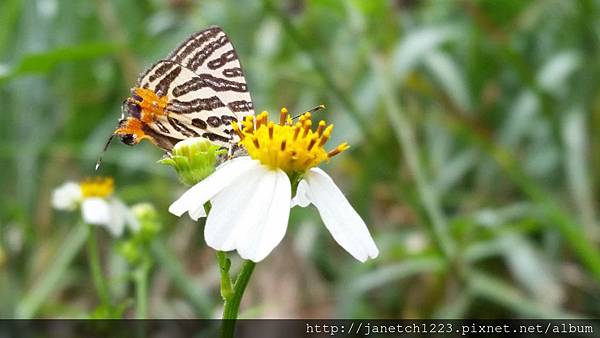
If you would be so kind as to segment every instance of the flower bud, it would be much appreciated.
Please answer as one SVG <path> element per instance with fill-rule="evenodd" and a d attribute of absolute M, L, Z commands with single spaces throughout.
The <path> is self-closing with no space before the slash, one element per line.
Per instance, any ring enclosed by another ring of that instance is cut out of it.
<path fill-rule="evenodd" d="M 222 154 L 226 154 L 226 150 L 222 149 L 218 146 L 214 144 L 207 139 L 200 137 L 195 137 L 186 139 L 177 143 L 172 150 L 170 157 L 160 160 L 159 163 L 169 165 L 175 168 L 179 176 L 180 181 L 186 185 L 190 186 L 195 184 L 207 177 L 214 171 L 217 163 L 217 157 Z"/>
<path fill-rule="evenodd" d="M 133 240 L 129 240 L 118 243 L 117 248 L 118 252 L 126 259 L 129 264 L 134 264 L 140 261 L 142 256 L 139 249 L 139 245 Z"/>
<path fill-rule="evenodd" d="M 132 211 L 135 216 L 139 222 L 140 228 L 136 232 L 135 236 L 140 238 L 142 240 L 150 240 L 156 236 L 161 230 L 161 226 L 158 218 L 158 214 L 156 210 L 152 204 L 148 203 L 140 203 L 132 206 Z"/>

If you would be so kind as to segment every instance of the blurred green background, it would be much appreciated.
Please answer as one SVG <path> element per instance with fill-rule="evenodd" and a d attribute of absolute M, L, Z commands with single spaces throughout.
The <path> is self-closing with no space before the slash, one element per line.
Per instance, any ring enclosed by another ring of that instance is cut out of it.
<path fill-rule="evenodd" d="M 600 6 L 599 1 L 517 1 L 303 0 L 269 1 L 115 0 L 76 1 L 58 0 L 2 0 L 0 6 L 0 317 L 88 317 L 97 312 L 98 300 L 88 268 L 85 251 L 72 242 L 80 214 L 54 211 L 49 201 L 53 189 L 64 182 L 95 175 L 94 162 L 120 116 L 120 105 L 142 70 L 164 56 L 190 34 L 212 25 L 220 25 L 234 42 L 246 74 L 256 109 L 276 113 L 282 105 L 297 113 L 321 103 L 328 107 L 321 116 L 336 125 L 332 144 L 346 140 L 352 148 L 325 166 L 367 223 L 381 252 L 379 257 L 362 265 L 342 250 L 327 232 L 314 208 L 294 208 L 286 237 L 267 259 L 258 264 L 242 306 L 242 317 L 329 318 L 600 317 L 600 226 L 597 213 L 600 155 Z M 163 153 L 147 141 L 133 148 L 115 142 L 106 154 L 99 174 L 115 177 L 118 196 L 127 203 L 150 202 L 157 208 L 163 231 L 152 241 L 152 264 L 148 287 L 149 317 L 216 317 L 220 316 L 219 276 L 213 250 L 205 245 L 202 225 L 168 214 L 167 207 L 185 190 L 171 169 L 156 163 Z M 97 231 L 103 271 L 109 276 L 112 299 L 124 307 L 124 317 L 136 317 L 130 267 L 116 249 L 116 241 L 105 231 Z M 236 254 L 232 255 L 234 270 L 240 265 Z"/>

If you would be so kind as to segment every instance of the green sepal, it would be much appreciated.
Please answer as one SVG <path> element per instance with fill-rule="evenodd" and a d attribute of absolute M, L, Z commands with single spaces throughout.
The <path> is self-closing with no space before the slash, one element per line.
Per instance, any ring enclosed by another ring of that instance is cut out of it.
<path fill-rule="evenodd" d="M 226 154 L 227 151 L 203 138 L 190 138 L 176 144 L 170 156 L 157 162 L 174 167 L 178 174 L 180 181 L 186 185 L 190 186 L 199 182 L 214 172 L 217 162 L 218 155 Z"/>

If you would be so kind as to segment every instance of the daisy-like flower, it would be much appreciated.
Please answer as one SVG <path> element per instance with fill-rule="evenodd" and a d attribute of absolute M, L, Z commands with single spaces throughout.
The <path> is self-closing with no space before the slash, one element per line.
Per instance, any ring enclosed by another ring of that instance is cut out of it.
<path fill-rule="evenodd" d="M 316 166 L 349 148 L 345 142 L 329 152 L 323 149 L 331 134 L 333 127 L 320 120 L 315 130 L 312 126 L 311 114 L 307 112 L 294 123 L 283 107 L 279 123 L 269 122 L 267 111 L 255 116 L 248 116 L 240 127 L 233 122 L 233 129 L 241 138 L 240 144 L 248 151 L 248 156 L 238 157 L 223 164 L 212 174 L 192 187 L 170 206 L 169 211 L 179 217 L 187 211 L 193 220 L 206 216 L 203 205 L 210 200 L 213 206 L 207 219 L 204 235 L 208 245 L 217 250 L 224 251 L 237 250 L 242 258 L 258 262 L 265 258 L 281 241 L 286 231 L 291 207 L 297 205 L 305 207 L 311 204 L 316 206 L 326 227 L 337 242 L 356 259 L 363 262 L 378 255 L 378 250 L 364 222 L 329 176 Z M 297 187 L 296 196 L 292 199 L 293 187 Z"/>
<path fill-rule="evenodd" d="M 113 236 L 117 237 L 122 235 L 126 224 L 128 224 L 133 232 L 139 230 L 139 224 L 136 218 L 125 204 L 112 195 L 114 188 L 114 180 L 111 178 L 104 178 L 98 177 L 88 179 L 78 183 L 74 182 L 67 182 L 53 191 L 52 204 L 55 209 L 73 211 L 80 207 L 83 220 L 88 224 L 98 225 L 106 227 Z"/>

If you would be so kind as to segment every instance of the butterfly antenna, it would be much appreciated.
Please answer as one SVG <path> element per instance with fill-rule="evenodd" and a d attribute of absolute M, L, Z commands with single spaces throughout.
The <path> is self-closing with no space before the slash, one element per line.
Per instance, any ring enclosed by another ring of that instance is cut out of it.
<path fill-rule="evenodd" d="M 111 135 L 108 139 L 96 163 L 95 170 L 97 171 L 101 165 L 103 156 L 107 150 L 107 149 L 109 145 L 113 139 L 115 135 L 116 134 L 111 134 Z"/>
<path fill-rule="evenodd" d="M 299 114 L 298 114 L 292 118 L 294 120 L 306 113 L 308 113 L 307 112 L 312 114 L 321 110 L 323 110 L 325 109 L 325 105 L 321 104 L 303 113 Z"/>

